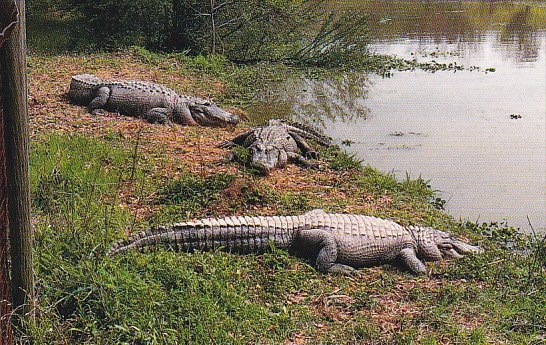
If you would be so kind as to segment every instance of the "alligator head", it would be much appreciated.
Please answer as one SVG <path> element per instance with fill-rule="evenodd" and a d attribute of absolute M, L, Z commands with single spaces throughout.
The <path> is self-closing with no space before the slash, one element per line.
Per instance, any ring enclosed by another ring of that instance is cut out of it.
<path fill-rule="evenodd" d="M 196 103 L 192 102 L 189 106 L 190 112 L 192 117 L 199 125 L 204 126 L 219 127 L 234 126 L 238 124 L 241 120 L 239 116 L 226 111 L 220 108 L 214 104 L 207 102 L 200 103 Z"/>
<path fill-rule="evenodd" d="M 280 168 L 287 164 L 288 158 L 286 151 L 273 145 L 265 144 L 261 142 L 256 142 L 249 147 L 250 153 L 250 166 L 256 169 L 261 173 L 265 175 L 269 174 L 273 169 Z"/>
<path fill-rule="evenodd" d="M 482 248 L 468 244 L 457 239 L 448 233 L 440 230 L 435 229 L 434 234 L 434 241 L 436 245 L 443 255 L 448 257 L 457 258 L 462 257 L 463 255 L 483 252 Z"/>
<path fill-rule="evenodd" d="M 413 235 L 417 242 L 419 255 L 427 260 L 436 261 L 440 260 L 444 257 L 459 258 L 467 254 L 480 253 L 484 251 L 480 247 L 470 245 L 455 238 L 449 233 L 439 230 L 431 228 L 421 228 L 409 227 L 413 234 Z"/>

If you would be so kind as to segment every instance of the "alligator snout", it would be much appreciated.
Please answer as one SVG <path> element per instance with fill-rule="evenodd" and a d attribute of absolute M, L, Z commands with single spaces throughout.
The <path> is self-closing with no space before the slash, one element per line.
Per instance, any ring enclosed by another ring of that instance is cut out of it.
<path fill-rule="evenodd" d="M 470 254 L 475 254 L 482 253 L 485 251 L 478 246 L 474 246 L 463 242 L 453 238 L 451 238 L 445 242 L 437 245 L 440 250 L 441 250 L 444 255 L 450 257 L 455 258 L 459 258 L 465 255 Z"/>
<path fill-rule="evenodd" d="M 190 110 L 194 119 L 201 125 L 212 126 L 234 126 L 238 124 L 241 120 L 239 116 L 231 113 L 222 109 L 215 105 L 210 103 L 208 104 L 195 104 L 190 106 Z"/>

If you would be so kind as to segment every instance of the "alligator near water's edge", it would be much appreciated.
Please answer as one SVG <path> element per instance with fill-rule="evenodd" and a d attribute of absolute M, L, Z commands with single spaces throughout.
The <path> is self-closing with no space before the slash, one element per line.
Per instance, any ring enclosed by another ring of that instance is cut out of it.
<path fill-rule="evenodd" d="M 240 116 L 225 111 L 210 101 L 201 98 L 178 95 L 175 91 L 162 85 L 150 82 L 127 80 L 108 80 L 102 79 L 92 74 L 80 74 L 72 77 L 68 97 L 73 103 L 87 106 L 89 111 L 94 115 L 102 114 L 105 110 L 135 117 L 143 118 L 152 123 L 170 124 L 172 122 L 184 125 L 195 125 L 221 127 L 236 125 L 240 122 Z"/>
<path fill-rule="evenodd" d="M 239 135 L 232 140 L 223 142 L 217 146 L 224 148 L 228 148 L 236 146 L 241 146 L 249 149 L 250 153 L 249 161 L 249 165 L 264 174 L 268 174 L 272 170 L 284 167 L 289 162 L 293 162 L 307 168 L 316 166 L 316 163 L 309 162 L 306 158 L 318 158 L 317 152 L 307 143 L 305 139 L 311 139 L 322 145 L 326 146 L 330 145 L 331 139 L 311 127 L 301 124 L 288 122 L 283 120 L 273 119 L 268 121 L 267 125 L 256 128 Z M 297 153 L 299 148 L 302 154 Z"/>
<path fill-rule="evenodd" d="M 483 251 L 478 247 L 467 244 L 454 238 L 448 233 L 428 227 L 410 226 L 404 227 L 392 221 L 369 216 L 350 214 L 330 214 L 318 209 L 298 216 L 280 216 L 258 217 L 238 216 L 222 218 L 211 218 L 174 224 L 144 231 L 113 245 L 106 254 L 111 256 L 125 252 L 131 249 L 143 250 L 161 247 L 171 248 L 178 251 L 206 251 L 221 250 L 243 254 L 262 253 L 270 249 L 272 245 L 300 257 L 314 259 L 319 270 L 326 273 L 351 273 L 356 268 L 371 266 L 384 263 L 400 263 L 416 274 L 427 274 L 426 266 L 421 260 L 437 261 L 442 259 L 443 255 L 456 258 L 469 253 L 477 253 Z"/>

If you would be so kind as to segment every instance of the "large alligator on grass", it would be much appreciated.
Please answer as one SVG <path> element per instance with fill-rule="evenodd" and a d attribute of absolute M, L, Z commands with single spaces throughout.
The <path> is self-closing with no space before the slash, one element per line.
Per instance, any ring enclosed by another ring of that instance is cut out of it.
<path fill-rule="evenodd" d="M 331 139 L 311 127 L 301 124 L 288 122 L 283 120 L 274 119 L 269 121 L 267 125 L 250 130 L 236 137 L 230 141 L 226 141 L 220 144 L 219 147 L 226 148 L 237 146 L 241 146 L 249 149 L 250 155 L 248 164 L 262 173 L 267 174 L 274 169 L 285 167 L 288 162 L 293 162 L 307 168 L 316 166 L 316 163 L 309 162 L 306 158 L 318 158 L 317 152 L 307 143 L 305 139 L 311 139 L 322 145 L 326 146 L 330 145 Z M 302 154 L 298 153 L 299 148 Z"/>
<path fill-rule="evenodd" d="M 152 123 L 169 124 L 173 122 L 185 125 L 217 126 L 222 127 L 239 124 L 240 117 L 221 109 L 216 105 L 207 100 L 199 98 L 179 95 L 173 90 L 162 85 L 150 82 L 123 80 L 103 80 L 92 74 L 80 74 L 72 77 L 68 96 L 73 103 L 87 106 L 89 111 L 93 114 L 102 114 L 105 110 L 135 117 L 141 117 Z"/>
<path fill-rule="evenodd" d="M 482 252 L 479 247 L 467 244 L 454 238 L 448 233 L 428 227 L 410 226 L 404 227 L 392 221 L 368 216 L 349 214 L 329 214 L 319 209 L 297 216 L 247 217 L 243 216 L 220 218 L 210 218 L 164 226 L 138 233 L 127 240 L 121 241 L 112 246 L 107 254 L 112 256 L 134 249 L 142 251 L 162 247 L 180 251 L 208 251 L 221 250 L 243 254 L 252 253 L 263 253 L 273 246 L 304 258 L 314 259 L 319 270 L 326 273 L 339 273 L 348 274 L 357 268 L 392 262 L 400 263 L 415 274 L 426 274 L 427 270 L 421 259 L 435 261 L 442 259 L 443 255 L 457 258 L 465 254 Z"/>

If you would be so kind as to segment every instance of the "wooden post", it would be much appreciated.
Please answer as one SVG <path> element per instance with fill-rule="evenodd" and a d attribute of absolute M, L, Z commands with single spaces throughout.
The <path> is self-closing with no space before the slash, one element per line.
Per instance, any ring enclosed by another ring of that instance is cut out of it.
<path fill-rule="evenodd" d="M 0 345 L 9 345 L 13 344 L 13 334 L 11 326 L 11 312 L 10 293 L 9 270 L 9 264 L 8 259 L 9 255 L 8 236 L 7 192 L 5 165 L 5 147 L 3 118 L 2 87 L 2 75 L 0 72 Z M 14 2 L 8 4 L 4 2 L 0 6 L 0 48 L 8 37 L 17 20 L 17 10 Z"/>
<path fill-rule="evenodd" d="M 10 293 L 9 270 L 8 258 L 9 254 L 8 237 L 7 192 L 5 166 L 5 151 L 3 127 L 2 95 L 1 82 L 1 73 L 0 76 L 0 345 L 8 345 L 13 343 L 13 336 L 11 326 L 11 312 Z"/>
<path fill-rule="evenodd" d="M 2 79 L 5 145 L 6 153 L 7 201 L 8 211 L 11 266 L 11 289 L 12 305 L 15 315 L 28 321 L 34 320 L 34 279 L 32 245 L 33 235 L 30 213 L 29 168 L 28 162 L 29 134 L 27 95 L 26 60 L 25 0 L 0 0 L 0 8 L 6 7 L 14 1 L 19 11 L 19 21 L 15 26 L 10 37 L 0 49 L 0 72 Z"/>

